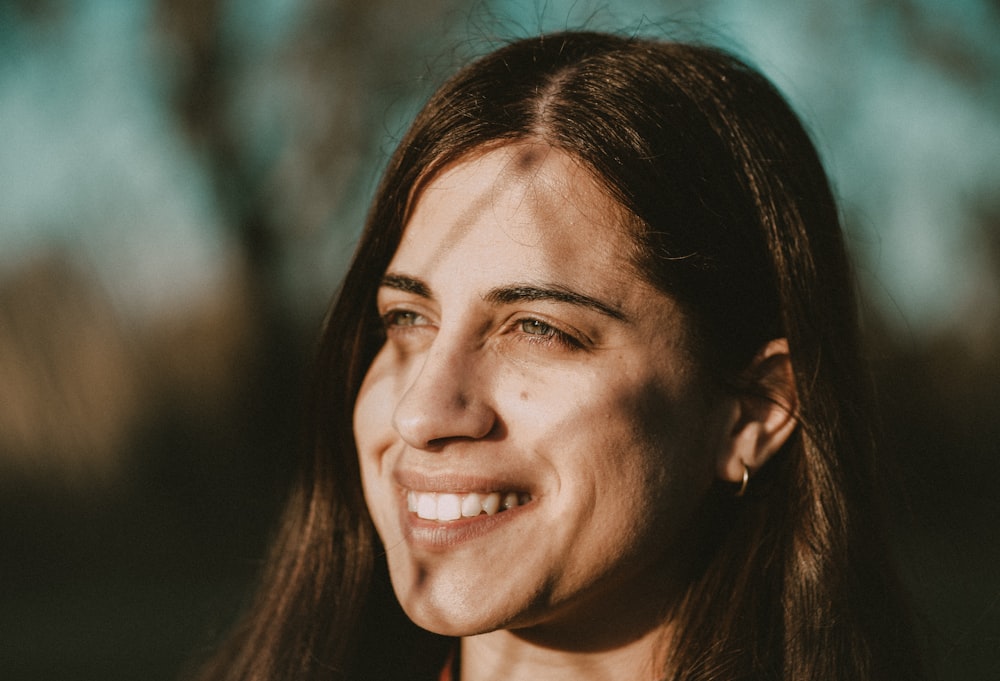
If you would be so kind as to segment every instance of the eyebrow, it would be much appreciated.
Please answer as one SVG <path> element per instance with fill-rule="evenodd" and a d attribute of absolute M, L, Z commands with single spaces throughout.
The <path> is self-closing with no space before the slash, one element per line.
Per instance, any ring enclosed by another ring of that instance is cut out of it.
<path fill-rule="evenodd" d="M 413 294 L 428 299 L 434 299 L 427 284 L 418 279 L 404 275 L 386 273 L 382 278 L 381 286 Z"/>
<path fill-rule="evenodd" d="M 557 285 L 541 286 L 520 284 L 493 288 L 482 299 L 496 306 L 524 301 L 548 300 L 592 309 L 616 320 L 627 321 L 627 316 L 617 307 L 587 295 Z M 429 286 L 424 282 L 416 278 L 399 274 L 385 274 L 382 279 L 382 286 L 409 293 L 431 300 L 434 298 Z"/>

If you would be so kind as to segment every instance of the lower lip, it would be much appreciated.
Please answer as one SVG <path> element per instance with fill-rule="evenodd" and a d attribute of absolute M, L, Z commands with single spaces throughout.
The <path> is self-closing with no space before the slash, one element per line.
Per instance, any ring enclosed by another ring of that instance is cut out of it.
<path fill-rule="evenodd" d="M 497 530 L 516 520 L 535 506 L 535 499 L 525 504 L 491 515 L 483 513 L 478 516 L 443 522 L 423 519 L 408 510 L 404 497 L 400 513 L 407 540 L 410 544 L 424 549 L 443 550 L 480 538 Z"/>

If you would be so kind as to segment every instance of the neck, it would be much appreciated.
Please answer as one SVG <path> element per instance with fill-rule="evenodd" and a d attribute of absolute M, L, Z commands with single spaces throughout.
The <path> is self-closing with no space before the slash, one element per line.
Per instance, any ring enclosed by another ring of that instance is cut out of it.
<path fill-rule="evenodd" d="M 663 676 L 666 632 L 655 628 L 641 637 L 614 648 L 599 650 L 589 650 L 548 647 L 514 632 L 502 630 L 462 639 L 460 681 L 525 681 L 541 679 L 548 681 L 655 681 Z"/>

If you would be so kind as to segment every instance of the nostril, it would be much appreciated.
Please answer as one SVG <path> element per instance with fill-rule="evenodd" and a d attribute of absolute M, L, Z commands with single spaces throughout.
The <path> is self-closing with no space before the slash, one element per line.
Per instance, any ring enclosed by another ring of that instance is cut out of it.
<path fill-rule="evenodd" d="M 430 450 L 440 449 L 452 441 L 483 439 L 494 433 L 498 420 L 492 407 L 480 400 L 457 394 L 449 396 L 440 393 L 429 398 L 408 393 L 398 405 L 394 415 L 394 427 L 403 439 L 413 447 Z"/>

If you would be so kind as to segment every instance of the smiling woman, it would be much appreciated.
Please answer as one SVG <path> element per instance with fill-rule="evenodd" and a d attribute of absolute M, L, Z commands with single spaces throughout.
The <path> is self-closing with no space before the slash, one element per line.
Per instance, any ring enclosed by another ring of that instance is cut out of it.
<path fill-rule="evenodd" d="M 317 368 L 315 449 L 291 503 L 255 606 L 205 673 L 205 679 L 674 679 L 913 679 L 921 676 L 878 530 L 866 384 L 860 366 L 852 285 L 834 203 L 813 147 L 795 116 L 766 80 L 733 58 L 715 49 L 590 33 L 566 33 L 519 41 L 464 68 L 437 92 L 417 118 L 386 170 L 355 260 L 327 323 Z"/>
<path fill-rule="evenodd" d="M 443 170 L 422 190 L 378 295 L 378 309 L 386 324 L 386 341 L 372 363 L 356 400 L 354 429 L 367 505 L 384 545 L 394 590 L 410 619 L 429 630 L 455 636 L 493 632 L 496 639 L 533 637 L 602 618 L 610 632 L 628 626 L 677 561 L 669 545 L 713 482 L 728 400 L 706 398 L 711 389 L 696 368 L 684 318 L 670 297 L 650 286 L 627 259 L 629 240 L 619 225 L 621 212 L 587 170 L 564 153 L 538 142 L 510 144 L 473 155 Z M 467 667 L 477 658 L 464 651 Z M 507 673 L 521 663 L 508 659 Z M 626 622 L 610 620 L 614 609 Z M 475 644 L 493 645 L 484 635 Z"/>

